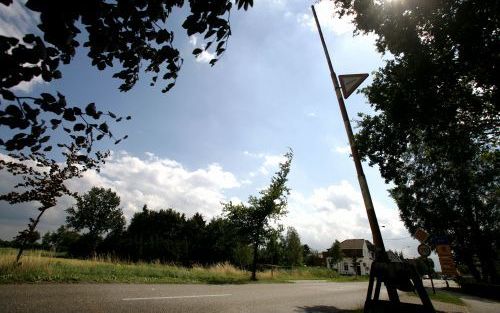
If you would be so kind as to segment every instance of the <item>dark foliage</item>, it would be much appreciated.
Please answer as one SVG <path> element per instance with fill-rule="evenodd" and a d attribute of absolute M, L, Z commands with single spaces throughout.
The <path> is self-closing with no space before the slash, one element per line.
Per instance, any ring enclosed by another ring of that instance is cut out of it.
<path fill-rule="evenodd" d="M 180 262 L 182 256 L 187 254 L 187 234 L 183 232 L 186 220 L 184 215 L 171 209 L 166 210 L 154 211 L 144 208 L 142 212 L 135 214 L 125 234 L 125 246 L 129 254 L 129 258 L 133 260 L 144 260 L 148 261 L 159 260 L 163 262 Z"/>
<path fill-rule="evenodd" d="M 42 201 L 37 218 L 31 219 L 27 229 L 20 234 L 26 238 L 31 236 L 43 213 L 55 204 L 61 195 L 73 195 L 63 183 L 69 179 L 80 176 L 83 171 L 90 169 L 98 169 L 107 154 L 103 152 L 92 153 L 93 143 L 107 137 L 117 144 L 128 136 L 117 137 L 112 134 L 109 124 L 125 119 L 111 112 L 99 111 L 94 103 L 78 106 L 68 104 L 65 95 L 45 93 L 35 96 L 25 96 L 14 92 L 12 88 L 23 82 L 29 82 L 38 77 L 47 82 L 61 78 L 60 65 L 71 63 L 78 47 L 83 46 L 89 49 L 88 56 L 99 71 L 109 67 L 119 68 L 112 76 L 122 81 L 120 91 L 128 91 L 136 84 L 141 68 L 153 74 L 150 85 L 155 85 L 159 75 L 166 82 L 162 92 L 166 92 L 173 87 L 182 63 L 178 50 L 172 45 L 174 33 L 167 29 L 166 22 L 174 7 L 184 7 L 184 0 L 164 1 L 103 1 L 54 1 L 30 0 L 25 3 L 27 9 L 40 14 L 40 23 L 38 27 L 43 35 L 29 33 L 20 38 L 0 36 L 0 130 L 0 152 L 8 152 L 9 158 L 0 158 L 0 169 L 22 177 L 24 183 L 17 186 L 24 188 L 19 192 L 13 191 L 0 197 L 10 203 Z M 226 48 L 230 34 L 229 15 L 233 4 L 228 0 L 210 1 L 189 1 L 190 14 L 182 25 L 189 35 L 202 34 L 207 41 L 206 50 L 214 43 L 216 53 L 219 57 Z M 253 4 L 253 0 L 235 0 L 237 7 L 246 9 Z M 8 10 L 13 1 L 5 0 L 0 3 Z M 197 47 L 192 53 L 198 55 L 203 51 Z M 84 30 L 87 36 L 77 36 Z M 213 59 L 209 64 L 214 65 L 217 60 Z M 21 247 L 18 259 L 23 251 Z M 42 190 L 41 196 L 36 195 Z"/>
<path fill-rule="evenodd" d="M 253 247 L 246 236 L 241 235 L 241 230 L 231 220 L 221 217 L 213 218 L 210 222 L 206 222 L 202 215 L 198 213 L 189 218 L 173 209 L 153 211 L 144 206 L 141 212 L 134 215 L 129 226 L 125 229 L 119 227 L 109 231 L 105 237 L 94 234 L 86 229 L 84 234 L 77 232 L 66 226 L 60 226 L 56 231 L 47 233 L 43 236 L 41 244 L 35 243 L 29 247 L 36 248 L 41 248 L 58 252 L 66 252 L 68 256 L 82 258 L 94 257 L 98 255 L 109 256 L 128 261 L 158 262 L 188 266 L 199 265 L 208 265 L 228 262 L 243 269 L 248 269 L 252 262 L 252 256 Z M 286 238 L 280 229 L 272 232 L 260 246 L 258 262 L 267 265 L 272 264 L 286 267 L 300 265 L 303 251 L 302 246 L 291 255 L 286 254 L 291 247 L 301 243 L 297 233 L 295 238 L 289 233 L 290 241 Z M 4 246 L 19 247 L 13 242 L 0 242 Z M 298 258 L 297 253 L 302 254 Z M 313 265 L 325 265 L 320 263 Z"/>
<path fill-rule="evenodd" d="M 252 271 L 252 280 L 256 280 L 259 246 L 263 244 L 265 241 L 275 230 L 271 224 L 282 216 L 286 214 L 287 198 L 289 193 L 289 189 L 286 185 L 293 155 L 291 150 L 284 155 L 285 160 L 281 163 L 279 169 L 272 178 L 269 186 L 260 192 L 259 196 L 249 196 L 248 205 L 242 203 L 238 204 L 234 204 L 231 202 L 225 204 L 223 209 L 227 218 L 236 226 L 240 235 L 247 239 L 245 240 L 252 245 L 253 252 Z"/>
<path fill-rule="evenodd" d="M 356 139 L 361 153 L 373 164 L 378 166 L 383 177 L 394 185 L 390 193 L 398 205 L 401 217 L 410 232 L 421 226 L 432 234 L 449 238 L 457 261 L 468 266 L 477 279 L 496 281 L 498 276 L 495 264 L 500 243 L 500 212 L 498 202 L 500 191 L 499 160 L 500 117 L 498 85 L 498 77 L 500 37 L 499 1 L 387 1 L 335 0 L 340 14 L 353 14 L 358 32 L 371 32 L 378 35 L 377 46 L 381 53 L 390 53 L 395 57 L 375 74 L 373 84 L 364 91 L 377 114 L 372 116 L 362 115 L 359 132 Z M 481 271 L 476 268 L 476 258 L 480 262 Z"/>
<path fill-rule="evenodd" d="M 42 245 L 43 249 L 56 251 L 57 252 L 69 252 L 74 251 L 77 244 L 81 236 L 78 232 L 71 230 L 64 226 L 60 226 L 56 231 L 52 232 L 47 232 L 42 238 Z"/>
<path fill-rule="evenodd" d="M 151 84 L 155 84 L 160 75 L 166 84 L 162 91 L 166 92 L 173 87 L 182 63 L 179 51 L 171 45 L 175 34 L 167 29 L 166 23 L 174 7 L 184 7 L 184 0 L 168 1 L 80 1 L 76 2 L 32 0 L 26 2 L 27 9 L 40 13 L 40 23 L 38 27 L 44 37 L 27 33 L 22 39 L 0 36 L 0 93 L 1 99 L 0 126 L 16 130 L 2 135 L 0 146 L 8 151 L 20 151 L 27 148 L 34 152 L 40 151 L 44 154 L 52 149 L 51 134 L 47 131 L 61 128 L 71 136 L 73 143 L 90 150 L 93 141 L 107 135 L 113 137 L 106 122 L 101 119 L 105 116 L 117 122 L 123 120 L 113 113 L 98 111 L 92 102 L 84 108 L 67 105 L 64 95 L 44 93 L 37 97 L 24 97 L 16 95 L 11 89 L 22 82 L 28 82 L 40 76 L 46 82 L 61 78 L 60 63 L 69 64 L 75 55 L 76 49 L 82 45 L 89 49 L 88 56 L 92 61 L 92 65 L 103 71 L 107 67 L 119 68 L 113 76 L 122 81 L 120 91 L 128 91 L 136 84 L 141 68 L 152 73 Z M 201 34 L 207 40 L 206 49 L 214 44 L 217 57 L 224 53 L 231 31 L 228 17 L 233 4 L 228 0 L 212 1 L 189 1 L 190 14 L 182 25 L 188 35 Z M 252 0 L 238 0 L 234 3 L 240 8 L 246 9 L 254 4 Z M 192 52 L 196 55 L 203 51 L 198 48 Z M 77 36 L 84 29 L 87 36 Z M 11 2 L 5 1 L 0 5 L 9 6 Z M 210 64 L 214 65 L 217 59 L 213 59 Z"/>
<path fill-rule="evenodd" d="M 197 212 L 192 218 L 187 218 L 182 214 L 172 209 L 155 211 L 149 210 L 145 206 L 141 212 L 134 215 L 128 228 L 123 234 L 117 250 L 113 252 L 123 258 L 135 261 L 156 261 L 180 264 L 190 266 L 194 264 L 210 264 L 222 262 L 229 262 L 236 264 L 236 248 L 241 241 L 237 234 L 234 226 L 224 219 L 216 218 L 207 224 L 202 215 Z"/>
<path fill-rule="evenodd" d="M 36 242 L 41 238 L 39 231 L 35 231 L 31 232 L 20 232 L 14 239 L 12 243 L 14 247 L 20 247 L 24 245 L 24 247 L 29 249 L 38 248 L 41 246 Z"/>
<path fill-rule="evenodd" d="M 86 234 L 81 239 L 83 240 L 82 245 L 86 245 L 87 241 L 94 244 L 91 248 L 92 253 L 95 254 L 97 246 L 102 239 L 102 234 L 109 232 L 121 233 L 125 225 L 125 219 L 121 208 L 119 208 L 120 200 L 116 193 L 109 189 L 94 187 L 82 196 L 77 196 L 77 202 L 76 207 L 71 207 L 66 210 L 68 214 L 66 218 L 67 226 L 77 231 L 86 230 Z"/>

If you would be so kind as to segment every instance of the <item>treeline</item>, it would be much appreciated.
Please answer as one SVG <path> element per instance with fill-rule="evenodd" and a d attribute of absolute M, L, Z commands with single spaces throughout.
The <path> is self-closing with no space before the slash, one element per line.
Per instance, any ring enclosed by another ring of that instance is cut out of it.
<path fill-rule="evenodd" d="M 195 264 L 212 264 L 222 262 L 229 262 L 242 268 L 248 268 L 253 260 L 253 242 L 239 222 L 231 219 L 228 215 L 216 217 L 208 221 L 199 212 L 190 217 L 173 209 L 149 210 L 145 204 L 140 212 L 135 213 L 127 226 L 120 205 L 120 199 L 112 190 L 94 187 L 89 192 L 78 198 L 76 205 L 67 209 L 66 224 L 61 226 L 55 231 L 45 233 L 39 243 L 40 235 L 37 231 L 32 234 L 30 239 L 26 244 L 26 248 L 44 249 L 64 253 L 71 257 L 85 258 L 99 256 L 109 256 L 123 260 L 170 263 L 188 266 Z M 284 229 L 280 227 L 266 231 L 257 248 L 257 260 L 259 264 L 284 266 L 323 265 L 321 256 L 306 245 L 301 244 L 300 236 L 294 228 Z M 0 242 L 4 246 L 19 247 L 26 238 L 20 235 L 10 242 Z"/>
<path fill-rule="evenodd" d="M 161 210 L 149 210 L 145 204 L 140 212 L 135 213 L 127 226 L 120 204 L 120 197 L 110 189 L 94 187 L 89 192 L 77 197 L 76 205 L 67 209 L 66 223 L 53 232 L 45 233 L 40 244 L 36 241 L 40 238 L 39 233 L 30 229 L 21 231 L 10 245 L 20 248 L 19 257 L 24 248 L 42 248 L 64 253 L 69 256 L 83 258 L 99 256 L 108 256 L 130 261 L 155 261 L 189 266 L 195 264 L 210 264 L 224 262 L 229 262 L 242 268 L 248 268 L 252 273 L 252 279 L 256 279 L 255 273 L 258 265 L 300 266 L 304 264 L 317 265 L 322 261 L 321 255 L 302 245 L 297 231 L 293 228 L 287 228 L 286 233 L 282 227 L 277 227 L 279 218 L 285 215 L 289 190 L 286 184 L 292 157 L 291 150 L 284 155 L 284 160 L 279 166 L 268 187 L 260 191 L 258 195 L 249 197 L 247 204 L 230 202 L 223 205 L 222 215 L 208 221 L 198 212 L 189 218 L 172 208 Z"/>
<path fill-rule="evenodd" d="M 249 266 L 253 256 L 250 244 L 239 231 L 237 226 L 228 219 L 223 217 L 217 217 L 207 221 L 201 214 L 197 213 L 188 218 L 183 214 L 172 209 L 153 211 L 144 206 L 141 212 L 134 214 L 127 228 L 111 230 L 104 236 L 96 236 L 86 232 L 79 232 L 68 225 L 61 226 L 57 231 L 46 233 L 43 237 L 40 247 L 59 252 L 66 252 L 69 256 L 84 258 L 96 255 L 112 256 L 120 259 L 132 261 L 157 261 L 165 263 L 173 263 L 188 266 L 195 264 L 210 264 L 222 262 L 229 262 L 240 267 L 245 268 Z M 259 247 L 258 258 L 260 264 L 271 264 L 285 266 L 298 266 L 304 264 L 304 259 L 310 259 L 305 253 L 296 229 L 288 228 L 286 232 L 277 231 L 267 238 L 264 245 Z"/>

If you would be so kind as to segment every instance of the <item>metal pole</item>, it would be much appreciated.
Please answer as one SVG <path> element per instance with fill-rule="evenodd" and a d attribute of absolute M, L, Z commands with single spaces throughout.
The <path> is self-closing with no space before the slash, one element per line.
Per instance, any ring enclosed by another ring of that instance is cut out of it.
<path fill-rule="evenodd" d="M 363 198 L 373 238 L 373 240 L 376 250 L 376 261 L 387 261 L 388 259 L 385 249 L 381 233 L 367 183 L 356 146 L 352 129 L 349 120 L 344 101 L 338 81 L 336 73 L 334 71 L 329 54 L 317 16 L 314 6 L 311 6 L 322 44 L 329 68 L 331 77 L 334 87 L 339 105 L 344 124 L 351 149 L 352 156 L 354 161 L 358 179 Z"/>

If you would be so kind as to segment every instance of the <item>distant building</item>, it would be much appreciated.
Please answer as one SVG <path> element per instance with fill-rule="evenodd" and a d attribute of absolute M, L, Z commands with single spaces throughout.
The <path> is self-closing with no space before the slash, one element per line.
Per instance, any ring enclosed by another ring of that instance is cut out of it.
<path fill-rule="evenodd" d="M 328 268 L 336 269 L 339 274 L 348 275 L 369 275 L 370 271 L 371 265 L 375 258 L 374 253 L 375 251 L 374 246 L 370 241 L 362 239 L 348 239 L 340 242 L 340 248 L 343 256 L 342 260 L 335 264 L 331 264 L 331 257 L 326 257 L 326 264 Z M 328 252 L 323 255 L 328 255 Z"/>

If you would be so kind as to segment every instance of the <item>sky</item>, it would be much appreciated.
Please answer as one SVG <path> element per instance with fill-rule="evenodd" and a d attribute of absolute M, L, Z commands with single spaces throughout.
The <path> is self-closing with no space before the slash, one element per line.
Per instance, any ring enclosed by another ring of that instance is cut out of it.
<path fill-rule="evenodd" d="M 254 7 L 246 11 L 233 11 L 231 15 L 232 34 L 226 52 L 213 68 L 208 64 L 214 51 L 205 51 L 196 59 L 190 52 L 196 47 L 201 47 L 203 40 L 198 36 L 189 37 L 180 26 L 186 12 L 180 9 L 173 11 L 170 22 L 176 35 L 175 45 L 181 52 L 184 63 L 175 87 L 167 94 L 160 93 L 162 86 L 151 87 L 145 75 L 130 92 L 118 92 L 119 81 L 112 78 L 112 70 L 99 71 L 90 65 L 85 49 L 80 49 L 72 63 L 62 67 L 63 78 L 48 85 L 39 79 L 16 87 L 16 91 L 35 94 L 46 91 L 61 91 L 71 103 L 84 105 L 94 101 L 100 109 L 132 116 L 132 120 L 113 125 L 113 133 L 130 137 L 118 145 L 109 145 L 112 155 L 100 173 L 88 172 L 81 179 L 69 182 L 71 189 L 84 193 L 94 186 L 110 188 L 119 194 L 124 213 L 128 220 L 146 204 L 153 210 L 173 208 L 190 216 L 199 211 L 207 220 L 222 214 L 222 203 L 230 201 L 244 201 L 267 186 L 283 155 L 291 147 L 294 153 L 288 185 L 292 189 L 288 199 L 288 214 L 281 221 L 282 225 L 296 227 L 302 242 L 320 251 L 330 247 L 333 241 L 354 238 L 372 239 L 346 135 L 321 44 L 310 7 L 311 1 L 289 0 L 254 0 Z M 336 74 L 374 73 L 388 57 L 375 52 L 375 35 L 353 35 L 353 27 L 349 20 L 334 18 L 332 4 L 322 0 L 316 7 Z M 385 183 L 377 170 L 363 163 L 386 248 L 401 251 L 408 257 L 416 257 L 418 242 L 411 238 L 400 219 L 396 205 L 387 192 L 390 186 Z M 0 4 L 0 34 L 15 36 L 36 28 L 38 17 L 24 9 L 19 0 L 8 10 Z M 10 240 L 35 213 L 34 204 L 12 205 L 0 201 L 0 238 Z M 41 233 L 55 229 L 65 222 L 65 209 L 74 204 L 74 200 L 64 197 L 57 206 L 47 211 L 39 226 Z M 363 94 L 353 94 L 345 102 L 354 128 L 358 112 L 373 113 Z M 12 189 L 14 179 L 1 172 L 0 192 Z M 367 86 L 371 80 L 370 76 L 360 87 Z"/>

